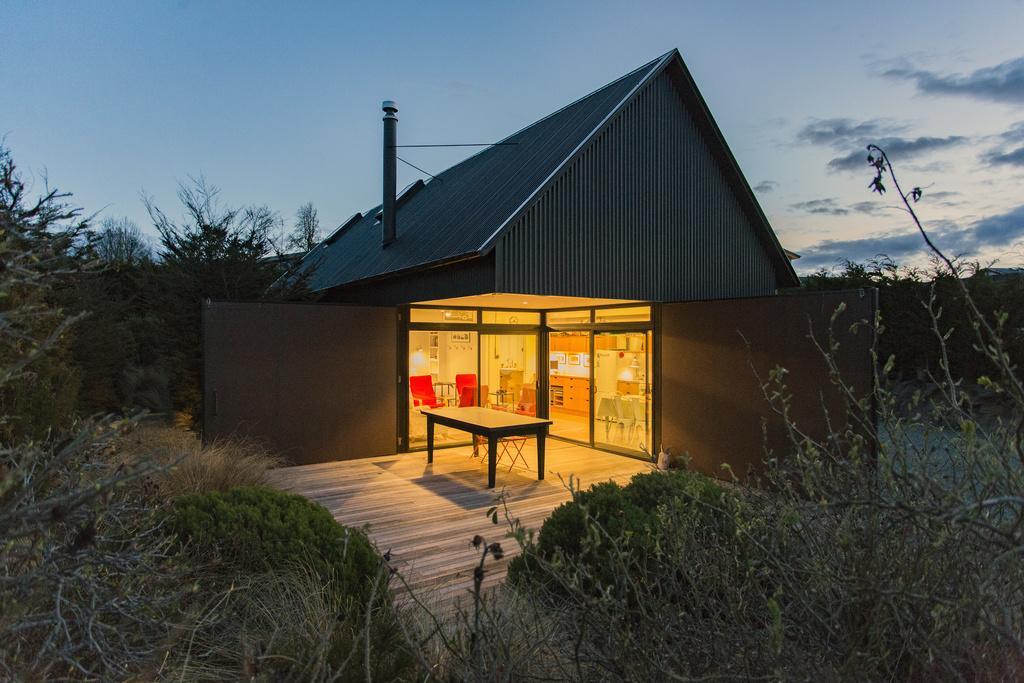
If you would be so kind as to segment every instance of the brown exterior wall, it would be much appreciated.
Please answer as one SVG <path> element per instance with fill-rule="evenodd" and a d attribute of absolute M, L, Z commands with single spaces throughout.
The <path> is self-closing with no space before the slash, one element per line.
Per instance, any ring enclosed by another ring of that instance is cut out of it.
<path fill-rule="evenodd" d="M 711 476 L 726 477 L 721 465 L 727 462 L 739 477 L 762 466 L 766 444 L 776 456 L 784 456 L 789 443 L 780 419 L 770 410 L 751 365 L 766 382 L 769 371 L 777 365 L 788 369 L 787 384 L 793 396 L 792 413 L 801 429 L 815 436 L 826 432 L 822 401 L 828 408 L 834 423 L 841 419 L 842 401 L 829 379 L 825 362 L 809 338 L 810 324 L 824 345 L 830 317 L 842 301 L 848 306 L 834 327 L 840 343 L 839 360 L 845 379 L 860 390 L 870 390 L 873 375 L 869 350 L 873 341 L 871 330 L 863 327 L 855 336 L 848 329 L 855 320 L 872 320 L 877 306 L 877 290 L 857 290 L 663 305 L 661 315 L 661 360 L 660 391 L 661 443 L 690 455 L 692 467 Z M 761 426 L 764 418 L 768 419 L 767 443 Z"/>
<path fill-rule="evenodd" d="M 244 436 L 259 438 L 294 465 L 395 453 L 396 449 L 397 362 L 396 349 L 396 313 L 394 309 L 320 304 L 206 302 L 203 307 L 204 353 L 204 440 L 211 441 L 219 437 Z"/>

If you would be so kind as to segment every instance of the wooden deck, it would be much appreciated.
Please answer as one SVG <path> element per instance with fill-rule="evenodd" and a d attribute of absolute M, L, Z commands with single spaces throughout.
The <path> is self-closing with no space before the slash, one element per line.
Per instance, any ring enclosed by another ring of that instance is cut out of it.
<path fill-rule="evenodd" d="M 469 543 L 477 533 L 489 542 L 500 541 L 507 554 L 503 562 L 491 564 L 484 585 L 495 585 L 505 577 L 507 561 L 520 551 L 514 541 L 505 538 L 507 525 L 501 516 L 496 527 L 486 516 L 486 511 L 493 506 L 499 493 L 504 490 L 510 513 L 527 527 L 537 529 L 554 508 L 571 497 L 567 487 L 571 475 L 575 485 L 584 487 L 609 479 L 623 483 L 635 474 L 650 469 L 645 462 L 551 439 L 547 440 L 545 481 L 536 480 L 536 455 L 531 443 L 523 450 L 529 468 L 518 466 L 510 471 L 507 462 L 499 462 L 496 488 L 488 491 L 486 461 L 472 457 L 470 446 L 437 450 L 433 465 L 426 464 L 426 454 L 421 452 L 284 468 L 272 473 L 274 485 L 305 496 L 327 507 L 338 521 L 348 526 L 364 527 L 381 552 L 391 550 L 394 563 L 416 594 L 435 603 L 447 602 L 471 587 L 473 565 L 480 559 Z"/>

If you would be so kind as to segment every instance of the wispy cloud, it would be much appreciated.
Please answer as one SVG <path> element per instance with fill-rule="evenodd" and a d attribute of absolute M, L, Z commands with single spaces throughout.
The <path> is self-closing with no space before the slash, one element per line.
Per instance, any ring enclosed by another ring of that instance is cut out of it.
<path fill-rule="evenodd" d="M 779 186 L 778 182 L 771 180 L 764 180 L 755 185 L 753 188 L 754 191 L 760 193 L 769 193 L 775 190 Z"/>
<path fill-rule="evenodd" d="M 849 214 L 849 210 L 839 204 L 837 198 L 820 198 L 791 204 L 790 208 L 797 211 L 814 215 L 845 215 Z"/>
<path fill-rule="evenodd" d="M 906 130 L 906 125 L 887 119 L 875 119 L 860 121 L 847 118 L 813 119 L 797 132 L 797 141 L 839 149 L 844 149 L 868 139 L 892 136 Z"/>
<path fill-rule="evenodd" d="M 1006 152 L 990 152 L 983 157 L 987 164 L 996 166 L 1003 165 L 1018 166 L 1024 168 L 1024 147 L 1020 147 Z"/>
<path fill-rule="evenodd" d="M 998 142 L 996 146 L 981 156 L 982 161 L 991 166 L 1015 166 L 1024 167 L 1024 145 L 1018 147 L 1017 144 L 1024 142 L 1024 120 L 1014 124 L 1007 130 L 991 138 Z"/>
<path fill-rule="evenodd" d="M 927 94 L 964 96 L 980 99 L 1015 104 L 1024 102 L 1024 57 L 1018 57 L 993 66 L 978 69 L 968 74 L 942 74 L 934 71 L 903 66 L 889 69 L 882 74 L 887 77 L 912 81 L 919 92 Z"/>
<path fill-rule="evenodd" d="M 890 137 L 870 141 L 884 150 L 891 159 L 907 160 L 920 157 L 930 153 L 963 144 L 968 141 L 965 136 L 930 137 L 926 136 L 914 138 Z M 867 154 L 866 145 L 861 150 L 853 151 L 845 155 L 831 159 L 826 166 L 832 171 L 852 171 L 865 169 L 867 165 Z"/>
<path fill-rule="evenodd" d="M 941 223 L 929 231 L 930 238 L 949 255 L 972 256 L 987 248 L 1006 248 L 1024 239 L 1024 204 L 1006 212 L 980 219 L 965 228 L 952 223 Z M 861 261 L 882 255 L 888 256 L 898 261 L 923 254 L 926 247 L 919 233 L 909 231 L 898 234 L 882 234 L 848 240 L 826 240 L 801 251 L 803 258 L 797 263 L 804 269 L 835 266 L 846 260 Z"/>
<path fill-rule="evenodd" d="M 847 118 L 812 120 L 796 133 L 796 141 L 827 147 L 843 154 L 832 159 L 826 164 L 829 171 L 859 171 L 865 169 L 867 162 L 866 146 L 871 143 L 878 145 L 894 158 L 898 157 L 902 160 L 919 158 L 933 152 L 965 143 L 968 138 L 960 136 L 937 137 L 933 136 L 905 137 L 898 134 L 909 129 L 906 124 L 887 119 L 874 119 L 859 121 Z"/>
<path fill-rule="evenodd" d="M 836 197 L 828 197 L 789 204 L 789 208 L 796 211 L 813 215 L 820 215 L 841 216 L 855 213 L 873 215 L 883 212 L 887 207 L 874 201 L 863 201 L 848 205 L 841 205 Z"/>

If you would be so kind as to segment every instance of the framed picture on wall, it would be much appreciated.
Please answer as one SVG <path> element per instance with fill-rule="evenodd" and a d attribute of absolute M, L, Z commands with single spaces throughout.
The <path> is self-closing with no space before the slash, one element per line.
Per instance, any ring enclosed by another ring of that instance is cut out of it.
<path fill-rule="evenodd" d="M 469 343 L 471 340 L 471 332 L 452 332 L 450 339 L 452 343 Z"/>
<path fill-rule="evenodd" d="M 563 352 L 555 352 L 551 354 L 551 360 L 552 360 L 558 363 L 565 364 L 566 362 L 566 354 Z"/>
<path fill-rule="evenodd" d="M 570 365 L 580 365 L 581 360 L 580 358 L 580 354 L 569 354 L 567 357 L 567 363 Z"/>

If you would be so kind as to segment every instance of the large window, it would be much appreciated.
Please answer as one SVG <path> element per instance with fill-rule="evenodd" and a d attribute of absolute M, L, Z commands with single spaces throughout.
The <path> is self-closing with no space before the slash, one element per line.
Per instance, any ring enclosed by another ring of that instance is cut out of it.
<path fill-rule="evenodd" d="M 461 390 L 470 385 L 476 385 L 478 357 L 478 334 L 474 331 L 449 331 L 411 330 L 409 334 L 409 367 L 408 380 L 409 402 L 409 442 L 411 447 L 421 447 L 426 445 L 426 418 L 419 412 L 424 408 L 459 405 Z M 466 433 L 439 426 L 435 434 L 435 442 L 439 444 L 468 443 L 471 438 Z"/>

